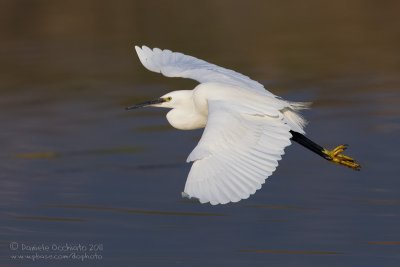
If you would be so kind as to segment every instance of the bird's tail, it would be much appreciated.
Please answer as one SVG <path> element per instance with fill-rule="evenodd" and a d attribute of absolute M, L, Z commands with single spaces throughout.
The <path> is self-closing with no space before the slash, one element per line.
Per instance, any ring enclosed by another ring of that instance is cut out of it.
<path fill-rule="evenodd" d="M 289 107 L 284 108 L 282 111 L 287 123 L 291 128 L 294 131 L 304 134 L 304 128 L 307 124 L 307 122 L 304 118 L 299 112 L 301 110 L 307 109 L 311 106 L 311 102 L 289 102 Z"/>
<path fill-rule="evenodd" d="M 300 110 L 309 109 L 312 103 L 313 102 L 289 102 L 291 108 L 297 111 L 298 110 Z"/>

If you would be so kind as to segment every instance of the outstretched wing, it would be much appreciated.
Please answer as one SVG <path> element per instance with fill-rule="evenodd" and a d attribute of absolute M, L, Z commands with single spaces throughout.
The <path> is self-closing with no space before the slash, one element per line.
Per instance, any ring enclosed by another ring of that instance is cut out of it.
<path fill-rule="evenodd" d="M 188 196 L 197 198 L 203 203 L 209 202 L 214 205 L 235 202 L 247 198 L 257 190 L 260 189 L 266 178 L 272 174 L 276 168 L 281 157 L 284 153 L 284 148 L 290 144 L 290 128 L 284 121 L 283 115 L 278 111 L 267 115 L 263 112 L 257 113 L 242 106 L 234 106 L 230 103 L 215 100 L 208 102 L 209 112 L 207 125 L 198 144 L 188 157 L 188 162 L 194 161 L 187 180 L 184 191 Z"/>
<path fill-rule="evenodd" d="M 161 50 L 158 48 L 151 49 L 145 46 L 140 47 L 135 46 L 136 51 L 142 64 L 149 70 L 154 72 L 161 73 L 165 76 L 170 77 L 180 77 L 193 79 L 201 83 L 214 82 L 223 83 L 255 90 L 263 93 L 273 95 L 265 89 L 263 85 L 255 81 L 244 75 L 232 70 L 226 69 L 197 58 L 168 50 Z"/>

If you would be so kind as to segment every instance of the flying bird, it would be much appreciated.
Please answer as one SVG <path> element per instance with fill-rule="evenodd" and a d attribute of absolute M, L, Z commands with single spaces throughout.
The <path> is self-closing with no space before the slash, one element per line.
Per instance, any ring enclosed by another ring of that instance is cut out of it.
<path fill-rule="evenodd" d="M 286 101 L 265 89 L 263 85 L 239 73 L 207 62 L 191 56 L 169 50 L 151 49 L 145 46 L 140 47 L 136 46 L 136 51 L 141 62 L 148 70 L 162 74 L 168 77 L 179 77 L 193 79 L 201 83 L 191 90 L 182 90 L 170 92 L 158 98 L 125 108 L 129 110 L 149 106 L 172 109 L 166 115 L 167 120 L 174 128 L 182 130 L 189 130 L 205 128 L 200 141 L 187 158 L 187 162 L 193 162 L 182 195 L 189 198 L 197 198 L 201 203 L 222 204 L 246 199 L 257 191 L 278 166 L 278 162 L 284 153 L 284 149 L 294 141 L 327 160 L 359 171 L 361 166 L 351 158 L 342 153 L 348 145 L 341 145 L 331 150 L 326 149 L 307 138 L 304 131 L 306 122 L 298 111 L 309 107 L 308 103 Z"/>

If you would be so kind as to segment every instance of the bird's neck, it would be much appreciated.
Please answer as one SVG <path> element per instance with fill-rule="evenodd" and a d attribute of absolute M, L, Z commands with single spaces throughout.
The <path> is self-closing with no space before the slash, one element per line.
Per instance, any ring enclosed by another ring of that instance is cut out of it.
<path fill-rule="evenodd" d="M 208 119 L 201 114 L 200 114 L 195 110 L 194 106 L 190 107 L 188 106 L 185 106 L 181 107 L 175 108 L 168 112 L 167 116 L 166 116 L 168 121 L 174 128 L 182 130 L 191 130 L 203 128 L 205 127 L 207 120 Z"/>

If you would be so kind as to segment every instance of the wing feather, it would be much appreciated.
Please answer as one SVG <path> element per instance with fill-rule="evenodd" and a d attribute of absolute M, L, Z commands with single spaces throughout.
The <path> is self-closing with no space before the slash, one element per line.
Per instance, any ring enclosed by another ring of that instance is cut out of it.
<path fill-rule="evenodd" d="M 168 77 L 180 77 L 193 79 L 201 83 L 210 82 L 216 82 L 239 86 L 260 92 L 269 95 L 274 95 L 265 89 L 263 85 L 242 74 L 216 65 L 194 57 L 177 52 L 173 52 L 169 50 L 161 50 L 158 48 L 151 49 L 146 46 L 135 46 L 136 51 L 142 64 L 149 70 L 155 72 L 160 73 Z"/>
<path fill-rule="evenodd" d="M 198 198 L 201 203 L 222 204 L 229 202 L 236 202 L 242 199 L 246 199 L 260 189 L 266 178 L 274 172 L 284 152 L 284 148 L 290 144 L 290 126 L 285 123 L 283 116 L 269 116 L 262 113 L 251 115 L 247 112 L 238 112 L 237 106 L 220 100 L 209 100 L 208 104 L 209 112 L 207 124 L 199 143 L 189 155 L 188 161 L 194 161 L 187 180 L 184 191 L 188 196 Z"/>

